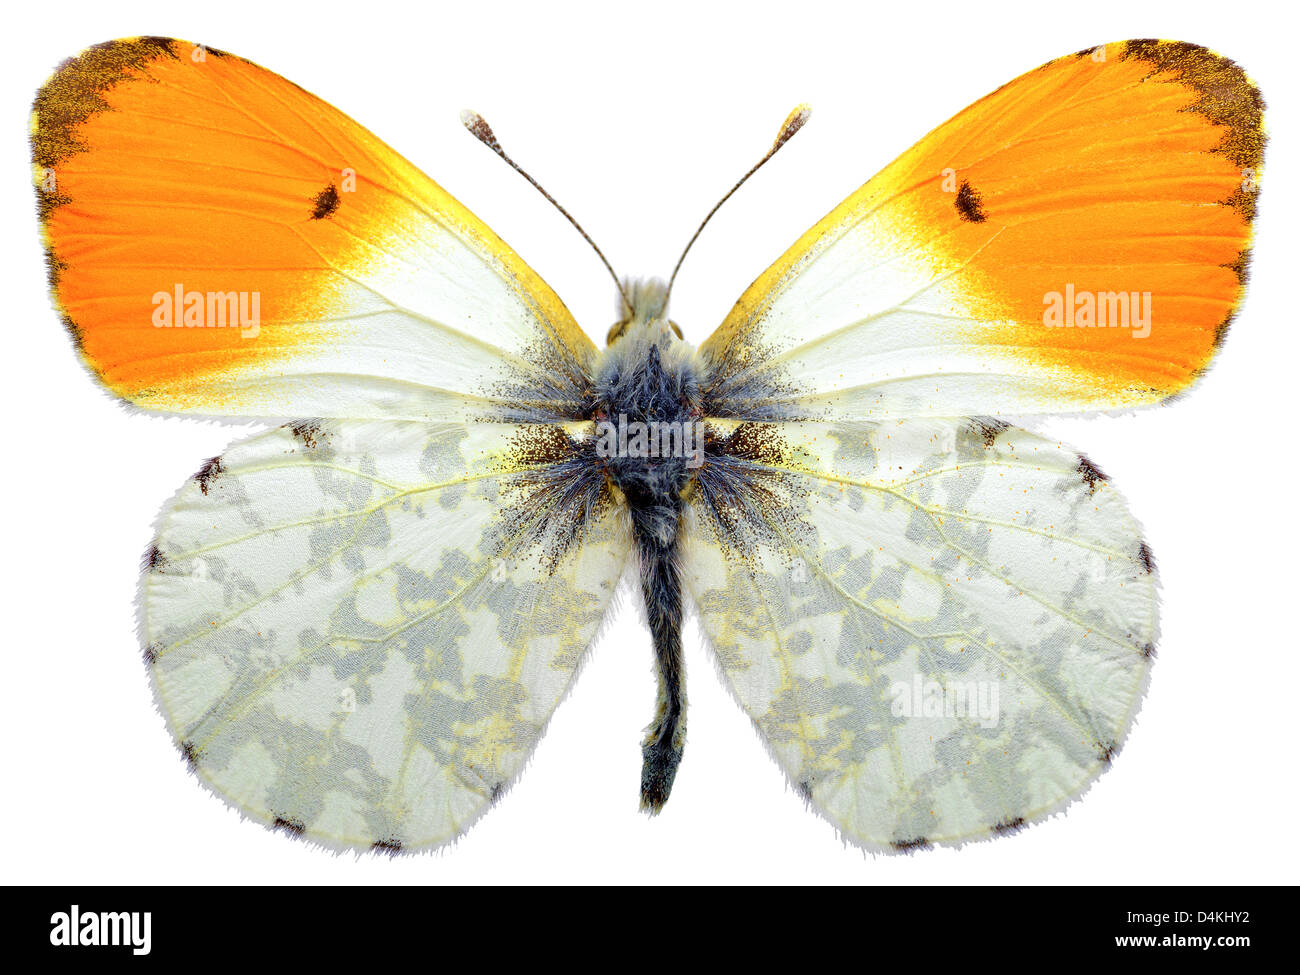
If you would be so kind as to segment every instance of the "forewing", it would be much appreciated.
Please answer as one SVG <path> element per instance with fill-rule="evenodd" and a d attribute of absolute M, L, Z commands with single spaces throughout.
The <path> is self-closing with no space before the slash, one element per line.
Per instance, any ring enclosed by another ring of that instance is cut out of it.
<path fill-rule="evenodd" d="M 1238 65 L 1199 46 L 1165 41 L 1126 41 L 1057 59 L 1008 83 L 933 131 L 820 221 L 748 289 L 718 331 L 701 347 L 713 366 L 712 413 L 774 419 L 797 416 L 849 420 L 1102 410 L 1152 405 L 1184 389 L 1207 367 L 1242 297 L 1264 145 L 1261 96 Z"/>
<path fill-rule="evenodd" d="M 742 425 L 718 440 L 726 460 L 702 470 L 692 506 L 683 574 L 726 678 L 795 787 L 851 841 L 885 852 L 986 838 L 1044 818 L 1081 794 L 1118 753 L 1144 691 L 1157 635 L 1157 582 L 1152 555 L 1118 493 L 1095 466 L 1071 450 L 998 422 L 917 420 L 890 423 Z"/>
<path fill-rule="evenodd" d="M 242 442 L 204 466 L 165 509 L 142 583 L 143 637 L 162 712 L 192 768 L 207 785 L 246 815 L 335 848 L 411 849 L 442 844 L 461 834 L 516 777 L 569 684 L 605 610 L 629 551 L 625 529 L 608 499 L 593 497 L 580 531 L 543 476 L 558 431 L 503 425 L 341 421 L 283 427 Z"/>
<path fill-rule="evenodd" d="M 495 234 L 427 177 L 352 119 L 272 72 L 232 55 L 167 38 L 134 38 L 103 43 L 64 63 L 38 93 L 31 121 L 34 175 L 54 297 L 87 365 L 112 392 L 140 406 L 160 411 L 270 417 L 324 416 L 449 420 L 477 417 L 532 420 L 574 416 L 594 349 L 555 294 Z"/>

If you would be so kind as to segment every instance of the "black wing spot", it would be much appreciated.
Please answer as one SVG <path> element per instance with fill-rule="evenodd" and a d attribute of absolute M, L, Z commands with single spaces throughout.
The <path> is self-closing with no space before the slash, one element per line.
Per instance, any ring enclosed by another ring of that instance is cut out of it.
<path fill-rule="evenodd" d="M 812 798 L 812 785 L 810 780 L 805 779 L 797 783 L 796 788 L 797 793 L 806 801 L 811 802 Z"/>
<path fill-rule="evenodd" d="M 1118 745 L 1113 742 L 1098 743 L 1100 761 L 1109 766 L 1118 752 Z"/>
<path fill-rule="evenodd" d="M 504 783 L 498 782 L 492 785 L 489 791 L 489 802 L 494 805 L 500 798 L 504 790 Z"/>
<path fill-rule="evenodd" d="M 294 438 L 299 441 L 307 448 L 316 448 L 322 432 L 322 426 L 319 420 L 303 420 L 287 425 Z"/>
<path fill-rule="evenodd" d="M 1008 422 L 990 417 L 980 417 L 973 420 L 974 428 L 982 440 L 985 448 L 991 448 L 999 435 L 1011 426 Z"/>
<path fill-rule="evenodd" d="M 146 571 L 158 571 L 165 567 L 168 561 L 166 557 L 156 544 L 150 546 L 143 559 L 143 569 Z"/>
<path fill-rule="evenodd" d="M 180 749 L 191 771 L 197 771 L 199 751 L 193 743 L 189 741 L 180 742 Z"/>
<path fill-rule="evenodd" d="M 955 204 L 957 211 L 963 220 L 974 223 L 984 222 L 988 217 L 982 206 L 982 196 L 973 188 L 968 180 L 963 180 L 956 195 Z"/>
<path fill-rule="evenodd" d="M 331 183 L 319 192 L 314 199 L 313 203 L 314 207 L 311 216 L 312 220 L 321 220 L 331 216 L 338 210 L 340 199 L 337 188 Z"/>
<path fill-rule="evenodd" d="M 911 853 L 923 850 L 928 850 L 932 848 L 932 844 L 925 837 L 918 837 L 910 839 L 891 841 L 891 846 L 896 852 Z"/>
<path fill-rule="evenodd" d="M 143 656 L 146 663 L 151 666 L 154 664 L 162 648 L 160 643 L 155 642 L 146 646 L 143 651 Z"/>
<path fill-rule="evenodd" d="M 272 824 L 272 829 L 283 831 L 294 836 L 302 836 L 305 831 L 305 826 L 301 822 L 280 817 L 276 817 Z"/>
<path fill-rule="evenodd" d="M 209 492 L 210 483 L 224 472 L 221 456 L 208 459 L 194 475 L 194 480 L 198 483 L 201 491 L 206 496 Z"/>
<path fill-rule="evenodd" d="M 402 848 L 402 840 L 395 838 L 377 841 L 370 848 L 373 853 L 391 856 L 395 856 L 401 852 Z"/>
<path fill-rule="evenodd" d="M 991 831 L 999 835 L 1008 835 L 1016 833 L 1025 828 L 1028 825 L 1023 817 L 1017 817 L 1015 818 L 1007 818 L 995 824 L 991 827 Z"/>
<path fill-rule="evenodd" d="M 1150 574 L 1154 572 L 1156 568 L 1154 556 L 1151 547 L 1144 541 L 1139 544 L 1138 556 L 1146 572 Z"/>
<path fill-rule="evenodd" d="M 1157 652 L 1154 643 L 1148 642 L 1142 649 L 1143 656 L 1150 659 L 1155 657 Z"/>
<path fill-rule="evenodd" d="M 1095 492 L 1098 483 L 1109 481 L 1108 476 L 1085 456 L 1080 454 L 1077 470 L 1090 492 Z"/>

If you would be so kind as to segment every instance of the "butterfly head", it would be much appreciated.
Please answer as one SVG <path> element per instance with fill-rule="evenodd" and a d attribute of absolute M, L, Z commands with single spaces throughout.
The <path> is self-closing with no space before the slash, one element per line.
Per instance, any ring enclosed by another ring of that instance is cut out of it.
<path fill-rule="evenodd" d="M 617 310 L 620 318 L 610 329 L 607 336 L 607 345 L 611 346 L 625 335 L 649 335 L 657 338 L 682 339 L 683 334 L 677 324 L 667 318 L 668 284 L 661 279 L 624 279 L 617 301 Z"/>

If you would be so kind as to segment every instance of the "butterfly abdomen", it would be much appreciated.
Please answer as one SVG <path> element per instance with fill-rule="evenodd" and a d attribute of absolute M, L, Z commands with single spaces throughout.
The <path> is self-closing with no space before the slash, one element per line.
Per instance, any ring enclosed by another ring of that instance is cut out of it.
<path fill-rule="evenodd" d="M 682 600 L 677 538 L 665 544 L 652 534 L 637 530 L 635 539 L 640 567 L 641 586 L 654 647 L 659 684 L 655 714 L 642 745 L 641 807 L 648 812 L 657 813 L 667 801 L 684 751 L 686 702 L 681 637 Z"/>

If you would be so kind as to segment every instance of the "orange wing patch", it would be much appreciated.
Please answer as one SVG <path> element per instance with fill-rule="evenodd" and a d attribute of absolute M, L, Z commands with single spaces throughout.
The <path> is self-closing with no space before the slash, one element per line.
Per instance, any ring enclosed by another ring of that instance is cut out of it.
<path fill-rule="evenodd" d="M 1120 396 L 1142 388 L 1159 400 L 1183 388 L 1208 364 L 1237 307 L 1247 266 L 1264 139 L 1260 94 L 1235 64 L 1195 45 L 1132 40 L 1058 59 L 980 101 L 930 137 L 904 180 L 929 176 L 919 218 L 934 227 L 950 226 L 953 209 L 961 222 L 949 239 L 952 260 L 970 260 L 973 303 L 983 318 L 1003 325 L 971 335 L 975 341 L 1016 346 L 1052 364 L 1087 373 Z M 941 173 L 952 168 L 959 180 L 956 195 L 945 194 Z M 1032 138 L 1017 141 L 1014 133 L 1032 129 Z"/>
<path fill-rule="evenodd" d="M 110 389 L 127 399 L 165 409 L 242 413 L 238 390 L 271 373 L 332 374 L 331 348 L 351 338 L 370 349 L 399 345 L 391 336 L 357 336 L 357 320 L 406 309 L 375 290 L 371 275 L 427 272 L 452 278 L 456 260 L 471 268 L 489 264 L 541 328 L 501 350 L 521 360 L 528 341 L 546 339 L 579 364 L 595 351 L 556 296 L 482 223 L 381 141 L 329 105 L 267 70 L 225 53 L 166 38 L 137 38 L 98 45 L 64 64 L 36 96 L 32 127 L 33 157 L 52 288 L 84 358 Z M 444 247 L 449 267 L 430 267 L 443 242 L 432 238 L 435 228 L 464 250 Z M 408 255 L 403 240 L 424 234 L 432 243 L 418 257 Z M 453 340 L 470 342 L 463 326 Z"/>
<path fill-rule="evenodd" d="M 286 145 L 276 148 L 278 167 L 240 165 L 241 158 L 268 159 L 264 151 L 250 151 L 267 136 L 245 107 L 213 98 L 218 89 L 232 95 L 254 80 L 239 61 L 219 53 L 163 39 L 144 38 L 94 47 L 64 66 L 36 97 L 33 143 L 38 178 L 51 181 L 42 201 L 51 280 L 71 329 L 88 363 L 114 391 L 131 400 L 151 385 L 180 384 L 198 374 L 228 370 L 257 355 L 286 354 L 317 337 L 309 323 L 328 316 L 329 278 L 320 265 L 344 259 L 347 241 L 329 227 L 311 227 L 321 186 L 337 183 L 344 161 L 305 117 L 277 114 Z M 253 91 L 255 101 L 270 101 L 271 92 Z M 105 251 L 105 235 L 111 235 L 111 254 Z"/>
<path fill-rule="evenodd" d="M 1142 40 L 1114 43 L 1048 62 L 972 105 L 919 142 L 827 216 L 751 287 L 705 350 L 721 362 L 761 346 L 764 320 L 783 291 L 824 251 L 858 227 L 870 226 L 912 265 L 927 310 L 952 322 L 948 337 L 983 363 L 1011 362 L 1068 392 L 1048 408 L 1107 408 L 1155 403 L 1187 387 L 1208 365 L 1242 298 L 1264 147 L 1261 94 L 1236 64 L 1204 48 L 1184 43 Z"/>

